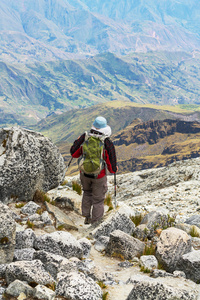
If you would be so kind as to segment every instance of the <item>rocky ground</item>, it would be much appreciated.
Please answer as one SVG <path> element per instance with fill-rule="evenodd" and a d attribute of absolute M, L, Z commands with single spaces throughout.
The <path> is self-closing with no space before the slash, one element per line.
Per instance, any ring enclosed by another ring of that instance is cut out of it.
<path fill-rule="evenodd" d="M 108 193 L 112 194 L 113 206 L 116 200 L 117 208 L 108 212 L 108 206 L 105 205 L 105 217 L 99 224 L 91 225 L 84 225 L 84 219 L 80 213 L 81 197 L 72 188 L 72 181 L 80 182 L 78 176 L 66 177 L 66 184 L 48 192 L 50 202 L 30 201 L 21 207 L 13 203 L 8 204 L 10 212 L 16 224 L 16 237 L 11 248 L 5 243 L 0 248 L 0 258 L 3 252 L 8 247 L 10 255 L 14 246 L 13 262 L 0 264 L 0 276 L 2 284 L 0 291 L 0 299 L 63 299 L 97 300 L 102 299 L 113 300 L 150 299 L 200 299 L 200 209 L 200 158 L 190 160 L 177 162 L 167 167 L 156 169 L 145 170 L 117 176 L 117 195 L 115 200 L 114 193 L 113 176 L 108 176 Z M 147 253 L 146 249 L 152 245 L 156 246 L 154 253 Z M 134 225 L 135 220 L 141 216 L 139 223 Z M 0 211 L 6 211 L 6 205 Z M 7 218 L 4 223 L 8 222 Z"/>

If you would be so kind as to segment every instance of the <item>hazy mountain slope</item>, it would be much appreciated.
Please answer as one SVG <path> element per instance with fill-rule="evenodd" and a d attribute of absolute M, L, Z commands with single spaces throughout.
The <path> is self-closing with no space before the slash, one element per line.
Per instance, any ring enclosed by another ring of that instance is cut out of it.
<path fill-rule="evenodd" d="M 8 1 L 2 0 L 0 6 L 0 33 L 3 43 L 0 44 L 0 59 L 9 62 L 16 61 L 27 62 L 29 56 L 35 60 L 43 61 L 67 58 L 73 53 L 76 57 L 92 55 L 109 51 L 118 54 L 126 54 L 135 51 L 163 50 L 176 51 L 184 50 L 189 51 L 200 48 L 199 14 L 200 10 L 200 5 L 194 0 L 185 1 L 169 0 L 147 0 L 139 1 L 125 0 L 111 1 L 107 0 L 101 1 L 81 0 L 83 1 L 67 0 L 54 0 L 50 1 L 40 0 L 12 0 Z M 21 57 L 16 57 L 15 52 L 20 46 Z M 14 39 L 9 42 L 11 32 Z M 21 39 L 23 37 L 26 42 L 24 44 Z M 46 51 L 48 46 L 50 51 Z M 4 55 L 8 52 L 10 55 Z"/>
<path fill-rule="evenodd" d="M 127 56 L 119 57 L 109 53 L 101 55 L 85 60 L 71 60 L 45 63 L 41 64 L 37 63 L 28 65 L 8 64 L 0 62 L 0 108 L 6 113 L 17 113 L 25 124 L 35 123 L 53 111 L 61 112 L 66 111 L 72 108 L 84 108 L 99 103 L 116 100 L 129 101 L 140 103 L 171 104 L 175 105 L 180 104 L 199 104 L 200 87 L 199 83 L 200 73 L 200 56 L 199 52 L 189 54 L 182 52 L 177 53 L 162 52 L 158 53 L 136 54 Z"/>

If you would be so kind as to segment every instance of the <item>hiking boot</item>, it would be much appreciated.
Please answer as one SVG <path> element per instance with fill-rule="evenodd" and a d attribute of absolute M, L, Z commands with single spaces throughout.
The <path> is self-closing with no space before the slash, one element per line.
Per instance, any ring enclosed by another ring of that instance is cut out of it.
<path fill-rule="evenodd" d="M 91 218 L 90 217 L 86 217 L 84 223 L 85 224 L 90 224 L 91 222 Z"/>

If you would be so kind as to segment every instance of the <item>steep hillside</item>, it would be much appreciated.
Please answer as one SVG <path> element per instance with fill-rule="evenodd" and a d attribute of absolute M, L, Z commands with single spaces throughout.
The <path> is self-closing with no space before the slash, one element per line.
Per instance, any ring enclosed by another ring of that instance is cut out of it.
<path fill-rule="evenodd" d="M 137 103 L 152 103 L 162 105 L 169 104 L 173 105 L 194 104 L 199 105 L 200 85 L 199 86 L 200 70 L 200 53 L 198 52 L 188 54 L 183 52 L 176 53 L 166 52 L 158 53 L 134 54 L 123 57 L 118 57 L 110 53 L 93 57 L 87 60 L 72 60 L 56 62 L 51 62 L 43 64 L 16 65 L 12 65 L 0 62 L 0 109 L 5 113 L 19 115 L 24 124 L 34 124 L 52 112 L 61 112 L 66 111 L 72 108 L 85 108 L 95 104 L 114 100 L 129 101 Z"/>
<path fill-rule="evenodd" d="M 80 57 L 86 57 L 109 51 L 119 55 L 123 55 L 135 51 L 140 52 L 164 50 L 175 51 L 191 51 L 195 49 L 200 49 L 199 13 L 200 7 L 197 1 L 175 0 L 147 0 L 141 1 L 121 0 L 115 1 L 105 0 L 101 1 L 81 0 L 77 1 L 73 0 L 54 0 L 50 1 L 40 0 L 2 0 L 0 4 L 0 14 L 1 18 L 0 27 L 0 36 L 1 40 L 0 49 L 0 59 L 9 62 L 17 62 L 44 61 L 60 59 L 66 59 L 73 56 Z"/>
<path fill-rule="evenodd" d="M 117 134 L 113 137 L 118 156 L 119 166 L 121 172 L 126 172 L 156 167 L 164 166 L 177 160 L 199 157 L 200 155 L 200 122 L 187 122 L 180 120 L 157 120 L 155 121 L 150 121 L 135 125 L 134 123 L 126 128 L 121 133 Z"/>
<path fill-rule="evenodd" d="M 93 121 L 99 115 L 105 116 L 112 129 L 113 134 L 115 134 L 126 127 L 135 119 L 140 118 L 140 122 L 148 121 L 153 119 L 160 120 L 169 118 L 172 119 L 195 120 L 200 120 L 200 112 L 188 112 L 182 109 L 174 107 L 166 106 L 146 105 L 142 105 L 129 102 L 111 101 L 113 102 L 107 102 L 103 104 L 99 104 L 86 109 L 80 109 L 74 110 L 58 115 L 53 114 L 43 120 L 36 125 L 32 127 L 34 130 L 39 131 L 52 139 L 56 143 L 61 141 L 66 142 L 72 142 L 83 132 L 90 129 Z"/>

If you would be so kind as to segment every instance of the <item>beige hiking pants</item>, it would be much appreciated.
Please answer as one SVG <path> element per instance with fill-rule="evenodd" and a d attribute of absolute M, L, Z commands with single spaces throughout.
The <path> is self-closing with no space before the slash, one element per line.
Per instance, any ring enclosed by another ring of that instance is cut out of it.
<path fill-rule="evenodd" d="M 93 223 L 99 220 L 103 217 L 104 213 L 104 203 L 105 195 L 107 191 L 107 176 L 105 176 L 99 179 L 85 177 L 81 172 L 80 177 L 83 190 L 82 205 L 82 215 L 86 217 L 91 217 L 91 222 Z"/>

